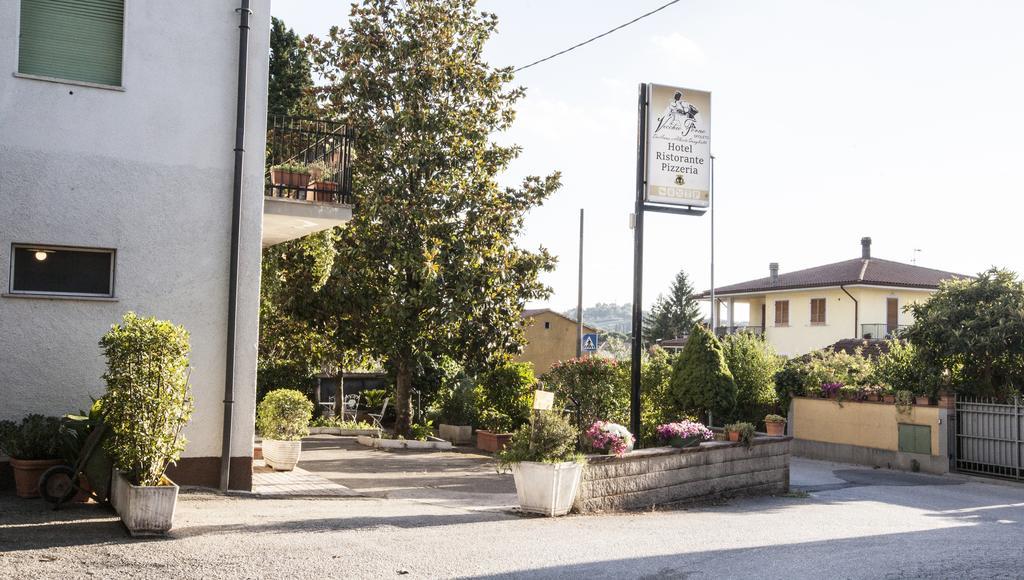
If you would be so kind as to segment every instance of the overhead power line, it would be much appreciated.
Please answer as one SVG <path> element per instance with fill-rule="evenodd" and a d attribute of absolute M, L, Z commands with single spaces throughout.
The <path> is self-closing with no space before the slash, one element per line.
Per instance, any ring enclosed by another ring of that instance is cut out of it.
<path fill-rule="evenodd" d="M 651 11 L 641 15 L 629 21 L 598 35 L 556 53 L 523 66 L 517 68 L 512 72 L 518 72 L 525 69 L 547 61 L 569 52 L 615 32 L 633 24 L 666 8 L 681 1 L 682 0 L 673 0 Z"/>

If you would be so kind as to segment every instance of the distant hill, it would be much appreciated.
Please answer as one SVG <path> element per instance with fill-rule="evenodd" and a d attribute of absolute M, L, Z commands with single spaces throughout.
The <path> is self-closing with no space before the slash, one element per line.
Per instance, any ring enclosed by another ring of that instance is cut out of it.
<path fill-rule="evenodd" d="M 598 303 L 583 309 L 583 319 L 585 323 L 606 331 L 627 334 L 631 333 L 632 307 L 631 303 L 622 304 L 606 303 Z M 576 319 L 576 308 L 562 313 L 569 318 Z"/>

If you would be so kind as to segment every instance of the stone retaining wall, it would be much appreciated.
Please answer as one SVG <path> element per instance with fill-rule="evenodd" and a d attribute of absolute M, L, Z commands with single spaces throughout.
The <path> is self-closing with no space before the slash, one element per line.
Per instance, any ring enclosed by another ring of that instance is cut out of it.
<path fill-rule="evenodd" d="M 706 442 L 699 447 L 684 449 L 661 447 L 634 451 L 621 458 L 610 456 L 588 456 L 580 489 L 575 502 L 575 510 L 581 513 L 649 508 L 658 505 L 699 501 L 713 498 L 743 495 L 767 495 L 788 492 L 791 437 L 758 437 L 749 448 L 741 444 L 722 442 Z"/>

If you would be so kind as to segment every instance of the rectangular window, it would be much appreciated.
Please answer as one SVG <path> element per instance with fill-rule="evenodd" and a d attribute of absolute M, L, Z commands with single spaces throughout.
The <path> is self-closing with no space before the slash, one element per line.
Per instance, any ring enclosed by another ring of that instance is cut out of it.
<path fill-rule="evenodd" d="M 105 297 L 113 297 L 114 265 L 115 250 L 40 246 L 14 245 L 12 249 L 12 261 L 10 283 L 10 294 L 48 294 Z"/>
<path fill-rule="evenodd" d="M 112 86 L 121 86 L 124 0 L 21 0 L 18 69 L 19 73 L 59 79 L 86 82 Z"/>
<path fill-rule="evenodd" d="M 826 299 L 822 298 L 816 298 L 810 300 L 811 307 L 810 320 L 812 325 L 824 325 L 826 322 Z"/>
<path fill-rule="evenodd" d="M 898 424 L 898 437 L 899 451 L 929 455 L 931 454 L 931 427 L 926 425 Z"/>
<path fill-rule="evenodd" d="M 789 326 L 789 300 L 782 300 L 780 301 L 775 301 L 775 326 Z"/>

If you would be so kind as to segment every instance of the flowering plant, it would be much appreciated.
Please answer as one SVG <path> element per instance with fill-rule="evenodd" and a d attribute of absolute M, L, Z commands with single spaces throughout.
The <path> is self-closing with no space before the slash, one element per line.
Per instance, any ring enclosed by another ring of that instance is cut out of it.
<path fill-rule="evenodd" d="M 602 421 L 595 421 L 585 433 L 585 437 L 591 446 L 597 450 L 604 450 L 617 456 L 621 456 L 632 450 L 635 442 L 635 437 L 629 432 L 627 428 L 619 424 Z"/>
<path fill-rule="evenodd" d="M 714 435 L 710 429 L 698 422 L 683 420 L 683 421 L 659 425 L 656 429 L 657 437 L 660 442 L 669 444 L 678 447 L 688 447 L 699 443 L 700 441 L 713 439 Z"/>
<path fill-rule="evenodd" d="M 821 396 L 824 398 L 833 398 L 837 395 L 839 391 L 844 385 L 840 382 L 827 382 L 821 384 Z"/>

